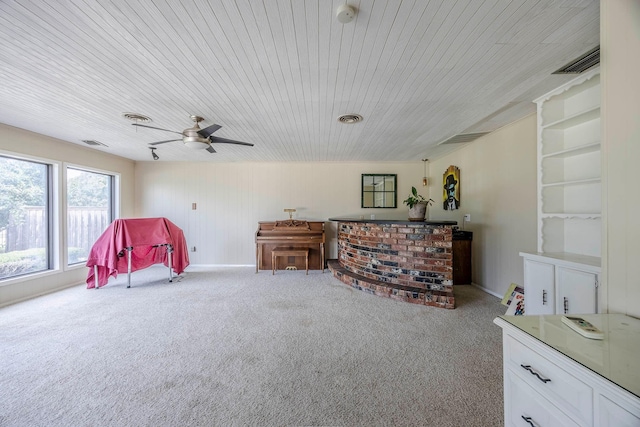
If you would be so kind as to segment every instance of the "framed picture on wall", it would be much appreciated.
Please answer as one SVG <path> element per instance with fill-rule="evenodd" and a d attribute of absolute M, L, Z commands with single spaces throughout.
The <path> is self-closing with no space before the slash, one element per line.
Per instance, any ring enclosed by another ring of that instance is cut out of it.
<path fill-rule="evenodd" d="M 460 169 L 457 167 L 452 165 L 443 173 L 443 210 L 455 210 L 459 209 L 460 203 Z"/>

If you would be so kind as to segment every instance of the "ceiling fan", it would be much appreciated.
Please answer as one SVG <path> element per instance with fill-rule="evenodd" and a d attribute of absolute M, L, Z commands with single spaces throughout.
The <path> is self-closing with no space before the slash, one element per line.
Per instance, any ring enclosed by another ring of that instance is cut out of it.
<path fill-rule="evenodd" d="M 214 124 L 203 129 L 200 128 L 198 123 L 204 120 L 203 117 L 192 115 L 190 117 L 195 123 L 194 127 L 186 129 L 181 132 L 135 123 L 131 125 L 136 126 L 150 128 L 178 134 L 182 135 L 182 138 L 169 140 L 159 141 L 148 144 L 155 145 L 182 140 L 185 146 L 196 149 L 204 149 L 211 153 L 217 153 L 211 144 L 214 143 L 224 143 L 249 146 L 253 146 L 255 144 L 231 140 L 224 138 L 212 136 L 213 133 L 223 126 Z"/>

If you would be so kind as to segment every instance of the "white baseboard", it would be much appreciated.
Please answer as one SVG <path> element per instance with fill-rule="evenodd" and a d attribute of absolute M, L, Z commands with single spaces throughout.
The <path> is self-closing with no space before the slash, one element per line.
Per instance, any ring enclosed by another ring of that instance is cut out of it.
<path fill-rule="evenodd" d="M 190 267 L 199 268 L 207 268 L 238 267 L 251 267 L 255 268 L 255 264 L 191 264 L 186 268 L 187 272 Z"/>
<path fill-rule="evenodd" d="M 472 282 L 471 285 L 487 293 L 500 299 L 504 298 L 503 297 L 503 295 L 501 295 L 485 287 L 484 287 Z"/>
<path fill-rule="evenodd" d="M 78 286 L 83 284 L 86 285 L 86 281 L 80 281 L 74 283 L 62 285 L 53 289 L 48 290 L 29 295 L 19 298 L 15 300 L 8 301 L 0 304 L 0 308 L 32 299 L 38 297 L 42 296 L 63 290 L 71 287 Z"/>

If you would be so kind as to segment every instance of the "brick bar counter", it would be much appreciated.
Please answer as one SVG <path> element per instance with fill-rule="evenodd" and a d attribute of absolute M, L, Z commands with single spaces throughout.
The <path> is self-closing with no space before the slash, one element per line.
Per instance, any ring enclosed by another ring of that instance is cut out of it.
<path fill-rule="evenodd" d="M 455 305 L 452 276 L 453 269 L 452 238 L 453 226 L 457 225 L 457 221 L 435 221 L 415 222 L 399 220 L 360 220 L 349 218 L 332 218 L 328 220 L 338 222 L 338 260 L 329 260 L 327 264 L 334 276 L 349 286 L 377 295 L 414 303 L 453 309 Z"/>

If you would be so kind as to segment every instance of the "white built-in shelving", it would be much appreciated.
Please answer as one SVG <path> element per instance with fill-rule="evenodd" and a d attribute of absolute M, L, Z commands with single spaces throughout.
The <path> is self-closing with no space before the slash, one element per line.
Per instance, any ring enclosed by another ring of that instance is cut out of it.
<path fill-rule="evenodd" d="M 602 211 L 601 162 L 600 84 L 599 69 L 594 69 L 536 100 L 538 111 L 538 251 L 580 256 L 601 257 L 601 215 Z"/>
<path fill-rule="evenodd" d="M 525 314 L 581 313 L 593 313 L 602 311 L 599 301 L 602 228 L 601 139 L 600 105 L 601 101 L 599 69 L 595 68 L 582 74 L 577 78 L 537 99 L 538 141 L 537 167 L 538 187 L 538 253 L 520 253 L 524 260 Z"/>

